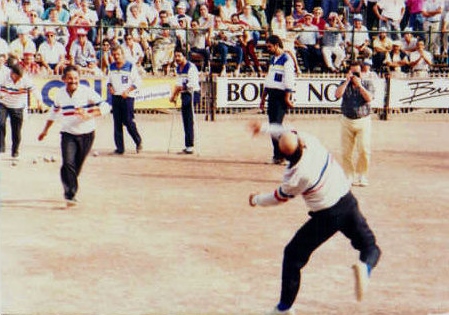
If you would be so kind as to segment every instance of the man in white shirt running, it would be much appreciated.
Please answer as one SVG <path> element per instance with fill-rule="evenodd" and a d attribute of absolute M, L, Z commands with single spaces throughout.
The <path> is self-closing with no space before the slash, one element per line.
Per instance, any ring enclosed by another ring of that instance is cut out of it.
<path fill-rule="evenodd" d="M 43 130 L 38 137 L 39 142 L 43 140 L 56 119 L 61 119 L 61 142 L 62 164 L 60 174 L 64 190 L 64 195 L 66 202 L 68 208 L 76 205 L 77 201 L 75 197 L 78 190 L 78 177 L 81 171 L 82 166 L 92 146 L 95 136 L 95 122 L 93 118 L 109 113 L 110 109 L 109 105 L 91 88 L 80 84 L 80 76 L 79 72 L 75 66 L 69 65 L 63 71 L 62 79 L 66 85 L 60 89 L 55 98 L 55 103 L 51 110 L 50 115 Z"/>
<path fill-rule="evenodd" d="M 337 232 L 341 232 L 350 240 L 353 247 L 360 252 L 360 261 L 353 266 L 356 282 L 356 296 L 359 301 L 363 298 L 371 271 L 377 264 L 381 253 L 374 235 L 360 211 L 356 199 L 350 191 L 350 183 L 341 167 L 325 147 L 314 137 L 308 134 L 286 129 L 279 124 L 263 125 L 258 121 L 250 122 L 250 128 L 254 135 L 264 132 L 279 140 L 279 148 L 289 162 L 285 170 L 282 183 L 274 192 L 259 194 L 250 194 L 249 203 L 252 207 L 259 206 L 272 206 L 284 203 L 300 194 L 310 209 L 309 214 L 311 218 L 299 229 L 285 248 L 282 271 L 282 289 L 279 303 L 270 314 L 274 315 L 278 314 L 293 315 L 292 306 L 300 289 L 301 270 L 307 263 L 313 252 Z"/>

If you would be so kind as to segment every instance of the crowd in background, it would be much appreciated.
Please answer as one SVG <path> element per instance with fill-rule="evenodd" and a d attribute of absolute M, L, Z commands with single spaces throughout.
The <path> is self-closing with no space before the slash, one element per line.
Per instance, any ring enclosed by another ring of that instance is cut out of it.
<path fill-rule="evenodd" d="M 447 57 L 449 20 L 449 0 L 302 0 L 286 1 L 264 0 L 58 0 L 0 0 L 0 70 L 8 57 L 15 58 L 29 74 L 61 74 L 64 67 L 69 64 L 76 65 L 82 74 L 99 76 L 107 74 L 109 65 L 112 61 L 111 46 L 120 45 L 124 48 L 126 58 L 138 67 L 141 74 L 169 74 L 173 67 L 174 48 L 180 47 L 188 52 L 188 58 L 198 64 L 201 71 L 209 73 L 214 65 L 214 71 L 221 76 L 234 75 L 238 77 L 242 72 L 262 76 L 268 67 L 264 58 L 264 39 L 270 34 L 276 34 L 282 38 L 285 50 L 294 57 L 297 72 L 343 72 L 348 60 L 359 59 L 376 72 L 387 72 L 393 75 L 402 76 L 410 73 L 414 75 L 427 75 L 431 66 Z"/>

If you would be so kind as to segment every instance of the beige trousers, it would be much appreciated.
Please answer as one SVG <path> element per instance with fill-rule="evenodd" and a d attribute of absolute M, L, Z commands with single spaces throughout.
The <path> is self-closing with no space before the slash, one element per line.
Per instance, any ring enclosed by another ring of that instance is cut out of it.
<path fill-rule="evenodd" d="M 348 178 L 355 178 L 355 174 L 367 176 L 369 166 L 371 151 L 371 117 L 369 116 L 358 119 L 350 119 L 342 116 L 341 121 L 341 134 L 342 156 L 342 166 Z M 356 154 L 354 152 L 357 147 Z"/>

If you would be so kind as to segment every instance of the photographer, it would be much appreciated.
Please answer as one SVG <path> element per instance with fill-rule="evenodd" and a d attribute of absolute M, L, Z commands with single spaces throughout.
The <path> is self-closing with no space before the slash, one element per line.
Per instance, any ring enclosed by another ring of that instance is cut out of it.
<path fill-rule="evenodd" d="M 370 142 L 371 132 L 370 103 L 373 99 L 375 91 L 374 86 L 372 81 L 366 78 L 361 79 L 361 65 L 357 62 L 352 62 L 350 69 L 346 76 L 346 80 L 337 88 L 335 95 L 337 99 L 342 98 L 341 109 L 343 115 L 341 119 L 342 125 L 341 135 L 342 147 L 342 165 L 345 172 L 354 185 L 361 186 L 368 186 L 368 181 L 367 176 L 369 164 L 371 147 Z M 355 163 L 353 159 L 354 147 L 357 145 L 358 154 Z"/>

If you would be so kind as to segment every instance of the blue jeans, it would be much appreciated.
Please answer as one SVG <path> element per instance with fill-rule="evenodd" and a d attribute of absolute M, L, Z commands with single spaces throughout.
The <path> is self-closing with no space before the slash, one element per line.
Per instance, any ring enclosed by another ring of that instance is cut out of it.
<path fill-rule="evenodd" d="M 323 11 L 323 18 L 327 19 L 330 12 L 338 12 L 339 0 L 323 0 L 321 3 L 321 4 Z"/>
<path fill-rule="evenodd" d="M 424 29 L 424 18 L 422 15 L 422 13 L 412 13 L 414 14 L 410 14 L 409 21 L 409 25 L 407 25 L 413 29 L 413 31 L 423 31 Z M 423 33 L 422 33 L 415 35 L 417 36 L 421 39 L 425 40 L 425 37 Z"/>
<path fill-rule="evenodd" d="M 241 47 L 236 45 L 232 46 L 221 42 L 217 44 L 217 50 L 220 56 L 220 61 L 224 67 L 227 63 L 227 56 L 229 52 L 234 53 L 235 53 L 236 57 L 235 56 L 235 61 L 239 66 L 242 62 L 243 58 L 243 52 Z"/>
<path fill-rule="evenodd" d="M 5 152 L 6 125 L 6 121 L 9 115 L 10 120 L 12 145 L 11 155 L 19 154 L 19 148 L 21 141 L 21 131 L 23 123 L 23 108 L 16 109 L 12 108 L 8 108 L 0 103 L 0 153 Z"/>

